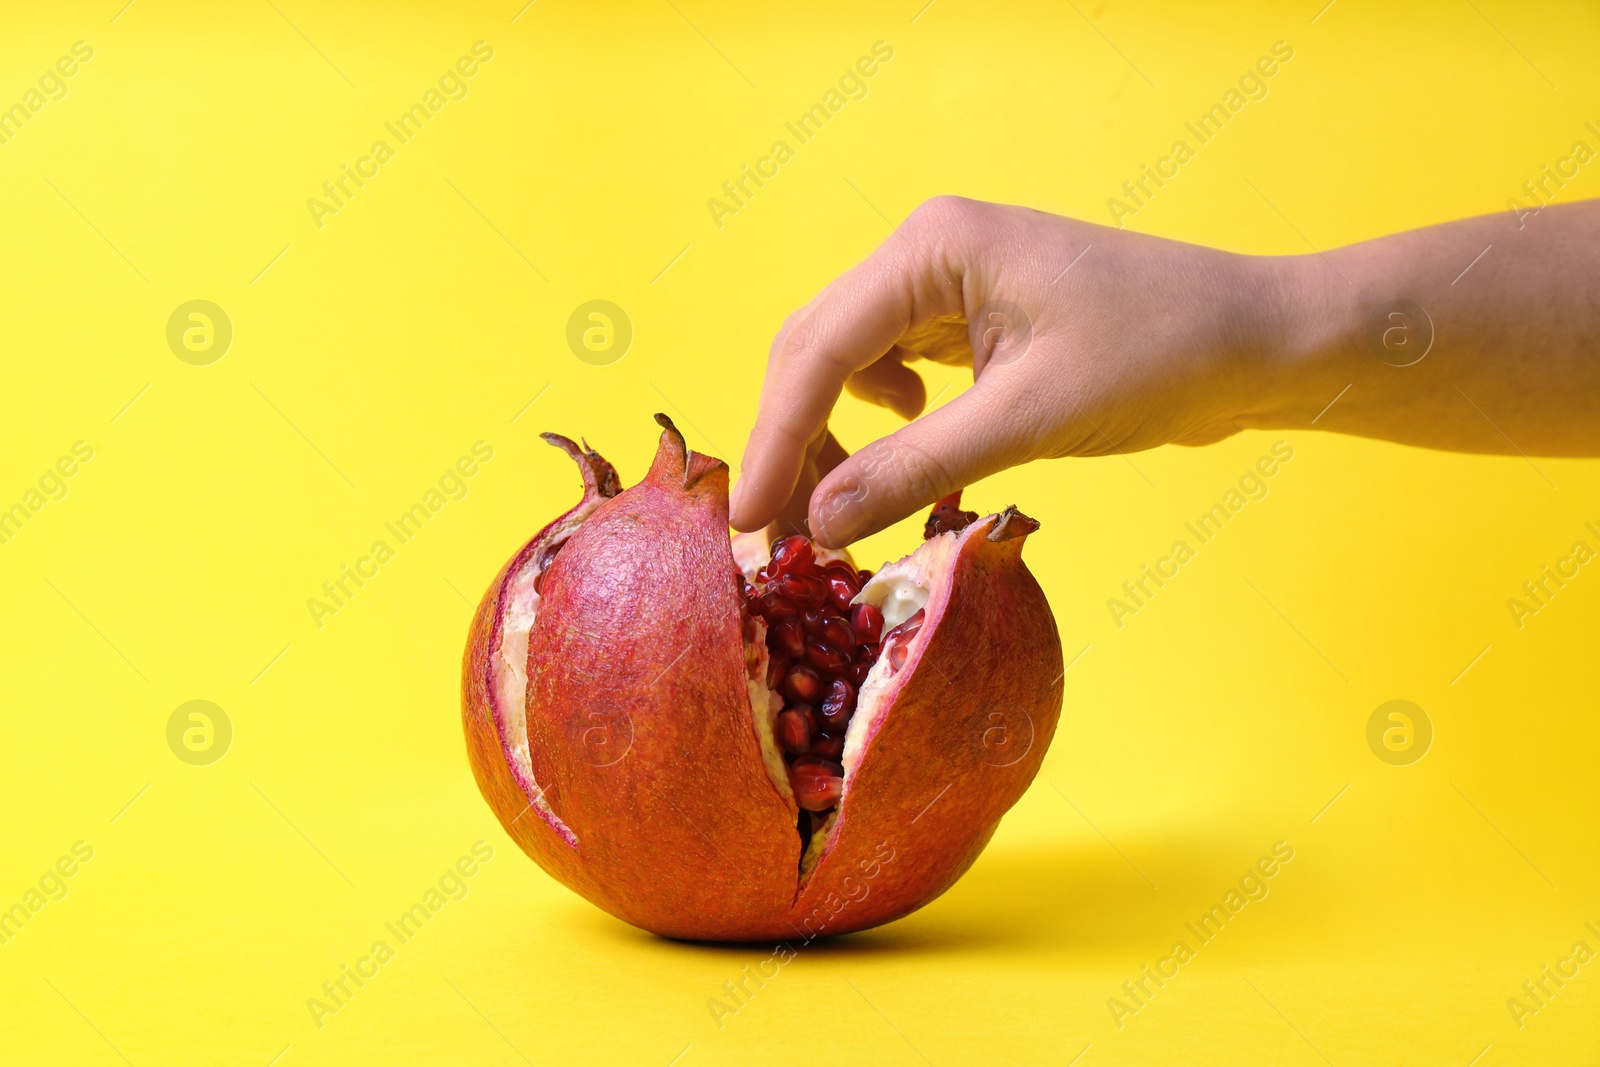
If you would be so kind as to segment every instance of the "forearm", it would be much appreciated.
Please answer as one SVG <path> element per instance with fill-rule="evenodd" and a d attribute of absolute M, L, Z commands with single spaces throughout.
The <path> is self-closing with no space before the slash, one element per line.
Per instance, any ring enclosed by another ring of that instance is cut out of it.
<path fill-rule="evenodd" d="M 1277 292 L 1261 303 L 1278 350 L 1267 353 L 1263 386 L 1248 400 L 1243 425 L 1276 428 L 1317 428 L 1448 450 L 1510 454 L 1600 456 L 1600 200 L 1546 209 L 1521 221 L 1508 212 L 1402 233 L 1327 252 L 1276 261 Z"/>

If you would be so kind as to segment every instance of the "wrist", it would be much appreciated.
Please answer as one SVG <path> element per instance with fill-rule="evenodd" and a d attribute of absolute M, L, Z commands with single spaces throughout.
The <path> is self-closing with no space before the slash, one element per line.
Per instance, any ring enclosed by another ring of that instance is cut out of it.
<path fill-rule="evenodd" d="M 1323 255 L 1252 257 L 1247 273 L 1252 296 L 1254 384 L 1238 418 L 1241 427 L 1263 429 L 1293 429 L 1311 427 L 1351 380 L 1349 355 L 1363 328 L 1357 309 L 1356 289 Z"/>

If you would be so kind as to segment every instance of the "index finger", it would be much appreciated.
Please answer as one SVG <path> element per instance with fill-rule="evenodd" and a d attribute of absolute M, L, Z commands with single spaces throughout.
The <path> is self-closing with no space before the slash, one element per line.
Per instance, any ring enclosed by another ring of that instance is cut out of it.
<path fill-rule="evenodd" d="M 736 529 L 751 530 L 767 525 L 788 504 L 799 479 L 807 446 L 819 437 L 848 377 L 884 356 L 909 327 L 936 315 L 962 310 L 961 290 L 941 261 L 944 247 L 936 212 L 925 204 L 866 259 L 833 282 L 787 322 L 772 346 L 755 423 L 744 453 L 741 476 L 730 505 L 730 521 Z"/>

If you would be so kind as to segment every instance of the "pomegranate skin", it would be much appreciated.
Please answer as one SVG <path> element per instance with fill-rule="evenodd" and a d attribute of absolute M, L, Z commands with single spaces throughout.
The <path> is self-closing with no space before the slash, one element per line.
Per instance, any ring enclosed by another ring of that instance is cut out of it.
<path fill-rule="evenodd" d="M 727 466 L 688 451 L 670 421 L 653 465 L 643 482 L 619 494 L 609 464 L 565 442 L 585 473 L 585 499 L 522 548 L 496 577 L 474 617 L 464 664 L 463 713 L 469 756 L 481 790 L 512 838 L 553 877 L 617 918 L 665 936 L 694 940 L 799 942 L 876 926 L 907 915 L 944 892 L 969 868 L 1036 773 L 1054 732 L 1063 692 L 1061 646 L 1045 596 L 1021 560 L 1021 545 L 1036 525 L 1010 508 L 952 533 L 917 636 L 903 646 L 904 666 L 860 695 L 865 722 L 851 724 L 843 799 L 817 830 L 803 867 L 797 807 L 768 727 L 766 760 L 746 678 L 759 666 L 747 658 L 748 616 L 727 533 Z M 554 545 L 562 546 L 542 574 L 527 646 L 525 708 L 518 709 L 506 679 L 509 622 L 531 586 L 530 565 Z M 526 754 L 520 767 L 516 715 L 525 710 Z"/>
<path fill-rule="evenodd" d="M 686 451 L 681 437 L 669 424 L 646 479 L 594 510 L 546 571 L 542 599 L 529 641 L 528 723 L 533 771 L 553 807 L 578 838 L 577 849 L 592 877 L 588 899 L 626 921 L 668 937 L 736 941 L 793 902 L 800 852 L 794 812 L 763 766 L 750 706 L 741 623 L 742 594 L 727 532 L 728 467 L 719 460 Z"/>
<path fill-rule="evenodd" d="M 479 789 L 509 835 L 550 874 L 584 896 L 587 876 L 569 841 L 571 834 L 549 810 L 533 803 L 538 790 L 532 779 L 518 770 L 514 752 L 515 723 L 525 721 L 524 701 L 505 701 L 495 685 L 495 659 L 502 653 L 505 623 L 518 578 L 537 564 L 543 552 L 560 546 L 604 501 L 617 495 L 621 490 L 615 469 L 599 455 L 557 434 L 544 434 L 545 440 L 567 452 L 579 466 L 584 482 L 584 494 L 580 502 L 527 541 L 497 573 L 474 614 L 463 659 L 462 688 L 462 718 L 468 756 Z"/>
<path fill-rule="evenodd" d="M 1020 559 L 1026 530 L 1002 527 L 1037 525 L 1009 512 L 976 521 L 960 533 L 951 577 L 929 600 L 921 633 L 929 635 L 919 650 L 915 643 L 849 781 L 831 839 L 784 925 L 799 925 L 806 934 L 838 934 L 885 923 L 915 911 L 946 891 L 976 860 L 1005 814 L 1032 782 L 1054 735 L 1062 700 L 1063 658 L 1054 620 L 1042 590 Z"/>

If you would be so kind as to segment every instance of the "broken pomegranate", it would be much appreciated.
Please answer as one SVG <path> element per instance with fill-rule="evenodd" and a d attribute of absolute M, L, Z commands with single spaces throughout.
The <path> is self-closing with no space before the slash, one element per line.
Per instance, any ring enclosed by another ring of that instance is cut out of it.
<path fill-rule="evenodd" d="M 664 936 L 704 940 L 806 939 L 867 928 L 904 916 L 942 894 L 975 861 L 1003 815 L 1031 783 L 1053 735 L 1061 703 L 1062 651 L 1047 600 L 1019 556 L 1036 523 L 1012 508 L 984 517 L 960 510 L 959 493 L 936 504 L 918 550 L 871 573 L 796 533 L 776 539 L 727 533 L 727 466 L 688 449 L 668 418 L 657 416 L 665 431 L 646 479 L 623 492 L 615 471 L 599 454 L 556 435 L 544 436 L 578 462 L 585 484 L 583 500 L 520 548 L 492 582 L 474 617 L 464 658 L 462 708 L 469 756 L 480 788 L 509 834 L 552 876 L 613 915 Z"/>

